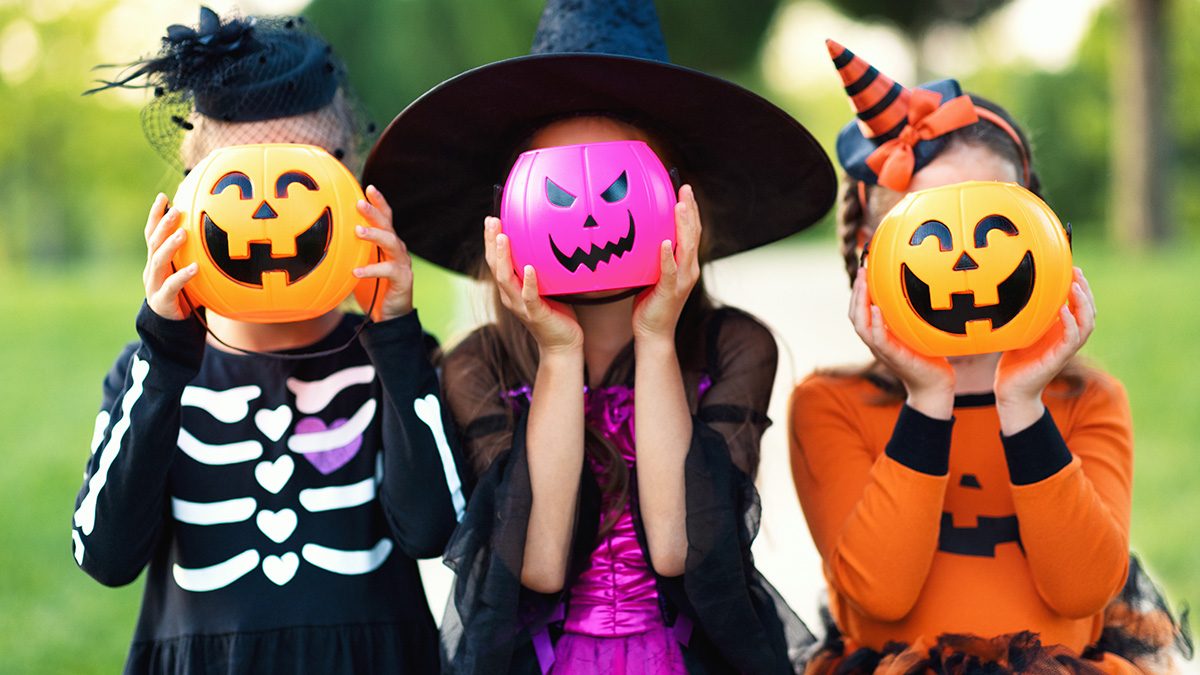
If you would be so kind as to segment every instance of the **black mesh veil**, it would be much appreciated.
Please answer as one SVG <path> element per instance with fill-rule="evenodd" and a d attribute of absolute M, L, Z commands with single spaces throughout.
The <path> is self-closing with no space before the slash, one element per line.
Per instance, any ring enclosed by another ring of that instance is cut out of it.
<path fill-rule="evenodd" d="M 251 17 L 223 19 L 207 8 L 201 8 L 198 26 L 169 25 L 159 53 L 130 64 L 112 80 L 103 80 L 87 94 L 115 87 L 151 89 L 153 97 L 140 113 L 146 139 L 168 163 L 185 171 L 216 147 L 249 143 L 280 142 L 306 143 L 323 147 L 356 172 L 375 129 L 349 86 L 346 69 L 333 50 L 303 17 Z"/>

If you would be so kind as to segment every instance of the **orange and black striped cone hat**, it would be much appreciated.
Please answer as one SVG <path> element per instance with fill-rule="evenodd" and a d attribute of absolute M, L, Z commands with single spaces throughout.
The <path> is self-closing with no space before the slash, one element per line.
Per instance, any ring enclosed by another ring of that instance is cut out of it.
<path fill-rule="evenodd" d="M 954 79 L 946 79 L 926 84 L 914 89 L 904 87 L 837 42 L 826 39 L 827 47 L 857 118 L 842 129 L 837 140 L 838 160 L 849 175 L 868 184 L 878 184 L 899 191 L 906 190 L 913 174 L 934 158 L 946 143 L 945 134 L 978 121 L 974 106 Z"/>
<path fill-rule="evenodd" d="M 842 80 L 844 88 L 859 121 L 864 137 L 881 141 L 895 136 L 906 123 L 910 94 L 909 90 L 834 40 L 828 38 L 825 44 Z"/>

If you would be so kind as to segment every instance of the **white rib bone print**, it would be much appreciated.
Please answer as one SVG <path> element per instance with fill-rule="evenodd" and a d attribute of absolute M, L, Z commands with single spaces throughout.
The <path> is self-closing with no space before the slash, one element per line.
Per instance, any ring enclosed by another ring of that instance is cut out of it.
<path fill-rule="evenodd" d="M 196 502 L 175 497 L 171 499 L 172 513 L 178 522 L 200 527 L 220 527 L 252 520 L 264 538 L 275 544 L 292 544 L 303 513 L 320 513 L 360 507 L 376 499 L 382 453 L 376 453 L 374 475 L 349 484 L 306 488 L 296 493 L 300 509 L 274 506 L 267 495 L 280 495 L 298 469 L 292 453 L 271 458 L 261 440 L 249 439 L 227 443 L 206 443 L 181 427 L 178 444 L 184 455 L 201 464 L 227 471 L 251 471 L 255 487 L 266 491 L 260 500 L 252 495 L 211 502 Z M 281 587 L 294 581 L 302 560 L 325 572 L 344 575 L 369 574 L 385 562 L 395 545 L 386 536 L 366 550 L 343 550 L 311 542 L 297 543 L 295 550 L 270 555 L 252 548 L 214 565 L 192 568 L 174 565 L 172 577 L 183 590 L 200 593 L 223 589 L 259 568 L 268 581 Z M 220 391 L 189 385 L 182 403 L 202 409 L 216 420 L 229 424 L 251 420 L 255 430 L 272 443 L 280 442 L 293 453 L 310 455 L 340 448 L 361 437 L 374 420 L 379 403 L 369 397 L 347 421 L 320 431 L 298 433 L 292 426 L 296 416 L 287 404 L 256 409 L 250 404 L 262 395 L 258 386 L 242 386 Z M 295 410 L 305 414 L 321 414 L 344 389 L 373 381 L 375 369 L 369 365 L 344 369 L 313 383 L 290 378 L 286 385 L 295 397 Z M 81 541 L 76 547 L 76 556 L 84 554 Z"/>

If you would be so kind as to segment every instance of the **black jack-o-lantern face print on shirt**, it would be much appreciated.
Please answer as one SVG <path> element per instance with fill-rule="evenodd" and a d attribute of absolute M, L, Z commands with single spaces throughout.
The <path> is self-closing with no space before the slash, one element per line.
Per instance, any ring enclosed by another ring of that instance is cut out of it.
<path fill-rule="evenodd" d="M 289 144 L 264 144 L 221 148 L 199 162 L 180 186 L 174 202 L 184 215 L 181 225 L 190 235 L 174 261 L 178 268 L 197 261 L 200 272 L 184 289 L 191 301 L 229 318 L 265 323 L 296 321 L 319 316 L 335 308 L 359 284 L 351 269 L 369 263 L 377 254 L 374 246 L 356 237 L 354 226 L 370 224 L 357 213 L 356 204 L 364 196 L 354 176 L 337 160 L 319 147 Z"/>
<path fill-rule="evenodd" d="M 967 182 L 910 193 L 885 216 L 870 242 L 865 259 L 871 301 L 878 306 L 889 329 L 903 344 L 932 357 L 1000 352 L 1030 346 L 1053 325 L 1068 295 L 1073 274 L 1069 239 L 1057 217 L 1039 198 L 1018 185 L 994 182 Z"/>
<path fill-rule="evenodd" d="M 531 150 L 519 156 L 506 181 L 501 208 L 502 231 L 510 238 L 515 270 L 520 274 L 525 265 L 533 265 L 538 275 L 539 291 L 545 296 L 640 287 L 655 284 L 659 275 L 659 247 L 664 240 L 675 240 L 674 206 L 676 199 L 671 176 L 649 146 L 640 141 L 614 141 Z"/>

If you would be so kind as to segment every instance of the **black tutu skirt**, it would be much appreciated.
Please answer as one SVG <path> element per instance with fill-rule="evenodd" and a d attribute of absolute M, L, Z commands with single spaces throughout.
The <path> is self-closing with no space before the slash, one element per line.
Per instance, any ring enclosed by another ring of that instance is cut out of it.
<path fill-rule="evenodd" d="M 1178 672 L 1178 661 L 1192 659 L 1194 648 L 1185 611 L 1178 620 L 1173 616 L 1161 591 L 1147 575 L 1136 557 L 1131 556 L 1128 579 L 1121 593 L 1106 606 L 1102 634 L 1098 641 L 1078 654 L 1059 645 L 1043 645 L 1036 633 L 1028 631 L 986 638 L 971 635 L 947 634 L 938 637 L 934 643 L 888 643 L 883 650 L 860 648 L 847 652 L 847 644 L 826 608 L 821 613 L 826 632 L 824 638 L 806 657 L 802 672 L 809 675 L 1005 675 L 1017 673 L 1039 675 L 1120 675 Z"/>

